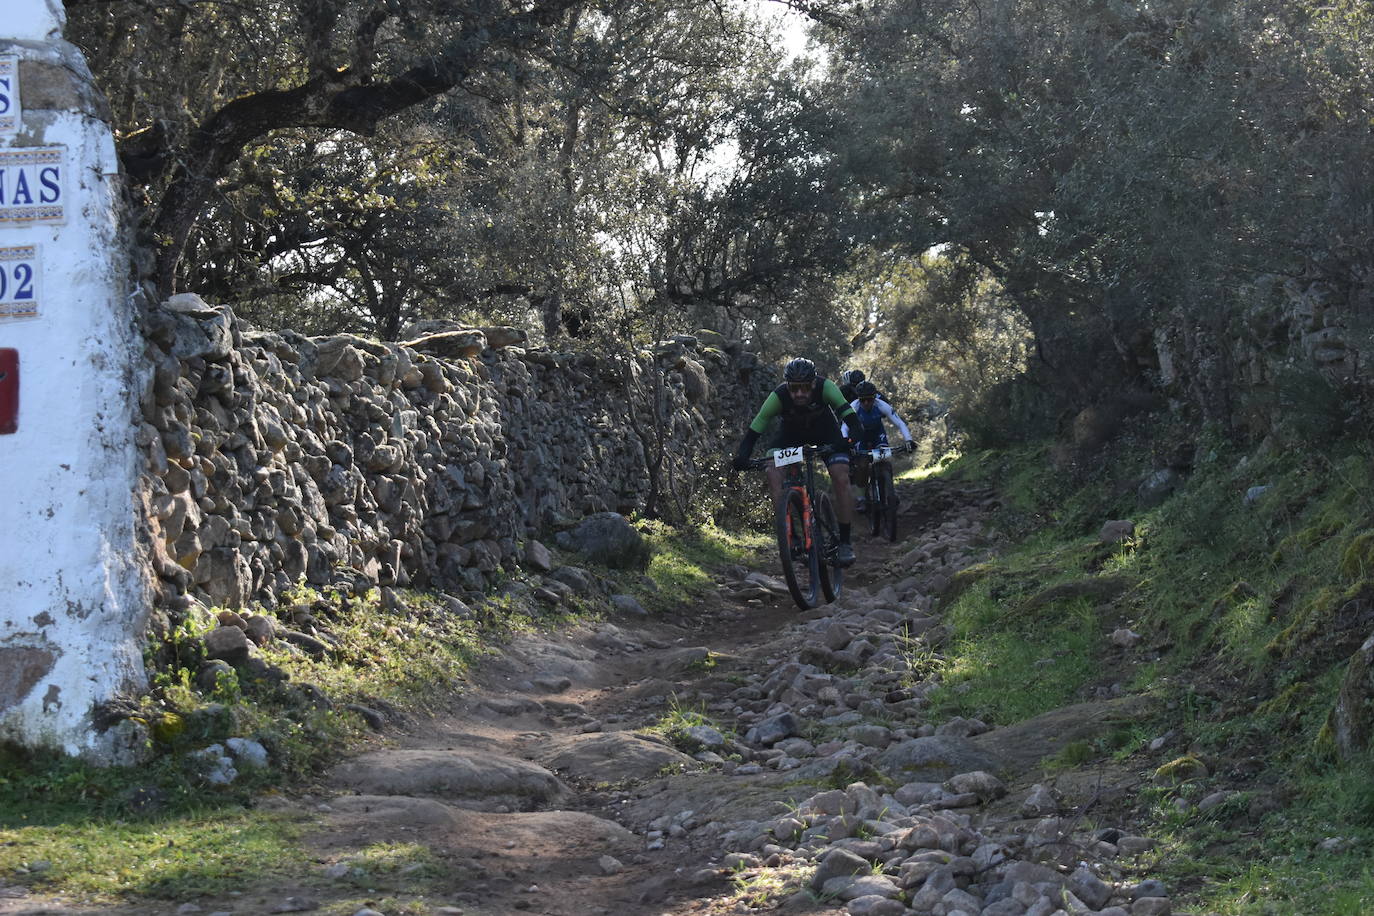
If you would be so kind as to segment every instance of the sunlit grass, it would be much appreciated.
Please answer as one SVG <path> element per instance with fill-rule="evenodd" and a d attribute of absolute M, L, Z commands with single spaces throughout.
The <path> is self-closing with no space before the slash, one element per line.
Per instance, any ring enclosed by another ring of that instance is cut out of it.
<path fill-rule="evenodd" d="M 442 874 L 442 864 L 429 847 L 418 843 L 405 843 L 387 842 L 369 845 L 344 857 L 340 860 L 351 868 L 344 878 L 355 885 L 364 887 L 378 883 L 379 879 L 404 878 L 410 887 L 418 887 Z"/>
<path fill-rule="evenodd" d="M 952 610 L 949 619 L 955 628 L 956 640 L 945 653 L 941 688 L 931 693 L 932 704 L 939 710 L 1005 724 L 1023 720 L 1074 700 L 1078 689 L 1098 673 L 1096 658 L 1102 643 L 1101 627 L 1092 608 L 1081 600 L 1048 605 L 1041 615 L 1004 623 L 1008 610 L 988 596 L 993 584 L 985 580 L 964 596 Z"/>
<path fill-rule="evenodd" d="M 739 907 L 754 909 L 774 909 L 780 900 L 791 895 L 803 886 L 811 868 L 807 863 L 795 863 L 781 868 L 763 868 L 740 871 L 732 877 L 733 891 L 729 899 Z"/>
<path fill-rule="evenodd" d="M 276 874 L 297 874 L 302 867 L 297 825 L 277 813 L 244 808 L 258 791 L 314 774 L 371 733 L 356 714 L 343 708 L 350 703 L 411 714 L 423 713 L 460 686 L 472 664 L 514 632 L 532 627 L 532 617 L 511 599 L 488 600 L 478 620 L 451 611 L 439 595 L 402 591 L 401 606 L 384 610 L 376 590 L 360 597 L 326 594 L 300 587 L 287 597 L 293 606 L 310 609 L 327 650 L 316 657 L 280 642 L 259 648 L 260 657 L 283 675 L 253 681 L 243 670 L 224 674 L 214 688 L 202 693 L 193 676 L 200 660 L 198 635 L 207 625 L 192 618 L 172 637 L 173 662 L 155 673 L 152 690 L 136 712 L 139 721 L 175 723 L 176 728 L 148 729 L 148 760 L 139 767 L 94 767 L 72 758 L 0 747 L 0 877 L 14 874 L 41 891 L 98 898 L 185 897 L 234 889 L 249 880 L 271 882 Z M 269 769 L 240 768 L 231 786 L 206 785 L 195 752 L 233 736 L 259 741 L 268 751 Z M 426 874 L 400 854 L 370 855 L 369 874 L 386 873 L 391 860 L 417 880 Z"/>
<path fill-rule="evenodd" d="M 959 463 L 967 480 L 996 484 L 1004 501 L 998 524 L 1014 539 L 944 611 L 955 632 L 941 669 L 942 687 L 931 695 L 936 713 L 974 715 L 999 725 L 1083 698 L 1104 657 L 1115 658 L 1125 690 L 1155 696 L 1152 717 L 1099 740 L 1072 745 L 1048 764 L 1073 768 L 1106 756 L 1128 766 L 1142 755 L 1152 769 L 1162 761 L 1146 751 L 1151 738 L 1171 731 L 1180 745 L 1212 762 L 1240 760 L 1263 771 L 1258 787 L 1204 813 L 1195 807 L 1209 792 L 1237 785 L 1217 770 L 1175 786 L 1144 789 L 1139 798 L 1146 831 L 1162 844 L 1134 864 L 1179 889 L 1180 904 L 1217 914 L 1361 914 L 1374 911 L 1374 873 L 1367 854 L 1374 841 L 1374 762 L 1336 760 L 1329 736 L 1330 714 L 1351 653 L 1368 634 L 1366 626 L 1340 621 L 1368 593 L 1374 561 L 1374 463 L 1360 442 L 1315 455 L 1293 447 L 1240 456 L 1219 440 L 1201 458 L 1176 494 L 1154 509 L 1135 506 L 1132 478 L 1100 473 L 1066 485 L 1035 448 L 975 455 Z M 1111 576 L 1128 584 L 1109 603 L 1034 600 L 1051 587 Z M 1136 535 L 1119 545 L 1097 545 L 1094 536 L 1104 520 L 1131 518 Z M 1120 652 L 1105 641 L 1111 628 L 1125 624 L 1144 636 L 1138 648 Z M 1279 810 L 1256 824 L 1248 806 L 1270 791 L 1280 796 Z M 1269 488 L 1256 498 L 1246 494 L 1258 484 Z M 1329 838 L 1343 838 L 1333 850 L 1321 848 Z"/>
<path fill-rule="evenodd" d="M 704 705 L 692 706 L 683 705 L 676 696 L 670 698 L 667 711 L 653 724 L 642 730 L 660 736 L 675 747 L 689 753 L 693 753 L 701 749 L 699 743 L 688 735 L 688 729 L 703 726 L 713 728 L 729 739 L 733 731 L 710 716 Z"/>
<path fill-rule="evenodd" d="M 922 466 L 918 466 L 914 463 L 898 471 L 894 476 L 894 480 L 898 482 L 916 482 L 941 475 L 958 457 L 958 453 L 951 453 L 936 462 Z"/>
<path fill-rule="evenodd" d="M 42 892 L 57 891 L 103 901 L 132 896 L 175 899 L 200 894 L 214 894 L 239 889 L 245 880 L 260 881 L 278 876 L 298 876 L 307 870 L 308 859 L 299 842 L 303 826 L 293 818 L 277 814 L 241 811 L 237 813 L 218 812 L 133 823 L 97 820 L 46 828 L 0 829 L 0 874 Z M 34 863 L 47 863 L 35 871 Z"/>
<path fill-rule="evenodd" d="M 657 591 L 641 596 L 651 606 L 663 607 L 679 605 L 683 600 L 714 592 L 717 572 L 722 567 L 733 564 L 746 564 L 768 548 L 770 541 L 766 535 L 748 531 L 732 532 L 711 525 L 687 529 L 674 528 L 660 523 L 644 523 L 648 528 L 647 537 L 654 551 L 647 572 Z"/>
<path fill-rule="evenodd" d="M 491 650 L 494 640 L 489 628 L 486 632 L 475 622 L 445 612 L 433 597 L 418 593 L 402 593 L 407 607 L 400 614 L 385 613 L 374 591 L 337 615 L 328 625 L 333 642 L 325 656 L 311 656 L 280 642 L 264 649 L 264 656 L 297 678 L 317 685 L 334 697 L 366 703 L 370 700 L 412 704 L 432 694 L 436 685 L 451 684 L 461 679 L 476 661 Z M 513 608 L 499 618 L 507 630 L 521 628 L 520 615 Z"/>

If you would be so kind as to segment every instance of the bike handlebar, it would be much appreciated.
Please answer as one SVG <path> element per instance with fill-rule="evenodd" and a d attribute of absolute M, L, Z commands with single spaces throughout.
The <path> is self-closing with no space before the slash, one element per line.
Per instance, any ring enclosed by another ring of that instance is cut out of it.
<path fill-rule="evenodd" d="M 803 456 L 809 458 L 816 456 L 827 457 L 842 450 L 829 445 L 821 446 L 803 445 Z M 756 458 L 751 458 L 749 464 L 751 470 L 761 470 L 773 464 L 773 459 L 770 455 Z M 852 450 L 845 449 L 846 453 Z"/>

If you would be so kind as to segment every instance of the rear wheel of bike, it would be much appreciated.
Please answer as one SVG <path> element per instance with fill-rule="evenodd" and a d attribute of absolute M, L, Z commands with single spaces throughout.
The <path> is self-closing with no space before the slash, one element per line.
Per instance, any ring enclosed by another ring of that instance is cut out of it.
<path fill-rule="evenodd" d="M 883 510 L 880 486 L 879 464 L 875 462 L 871 468 L 868 483 L 865 489 L 872 536 L 878 536 L 882 529 Z"/>
<path fill-rule="evenodd" d="M 833 557 L 839 544 L 839 533 L 837 520 L 829 494 L 822 492 L 817 495 L 815 506 L 817 555 L 821 558 L 820 567 L 820 579 L 823 593 L 827 602 L 832 602 L 838 597 L 842 589 L 844 569 L 833 565 L 829 562 Z"/>
<path fill-rule="evenodd" d="M 803 495 L 798 489 L 788 489 L 778 507 L 776 525 L 776 533 L 784 580 L 796 604 L 803 609 L 813 608 L 819 603 L 821 578 L 820 550 L 813 531 L 808 531 Z"/>
<path fill-rule="evenodd" d="M 881 494 L 883 533 L 889 541 L 895 541 L 897 534 L 897 501 L 892 468 L 891 464 L 884 464 L 880 473 L 879 482 Z"/>

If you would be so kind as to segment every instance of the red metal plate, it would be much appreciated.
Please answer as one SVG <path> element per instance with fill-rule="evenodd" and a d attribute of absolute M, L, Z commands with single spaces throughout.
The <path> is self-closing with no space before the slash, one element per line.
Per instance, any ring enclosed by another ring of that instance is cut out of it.
<path fill-rule="evenodd" d="M 17 432 L 19 401 L 19 367 L 18 350 L 10 348 L 0 348 L 0 434 L 9 434 Z"/>

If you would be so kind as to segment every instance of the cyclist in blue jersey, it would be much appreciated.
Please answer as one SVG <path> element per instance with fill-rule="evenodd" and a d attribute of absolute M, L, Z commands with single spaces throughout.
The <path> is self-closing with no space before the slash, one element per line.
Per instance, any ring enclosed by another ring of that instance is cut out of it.
<path fill-rule="evenodd" d="M 902 437 L 906 450 L 914 451 L 915 445 L 907 425 L 887 401 L 880 397 L 874 384 L 868 381 L 861 381 L 855 387 L 856 398 L 849 405 L 855 414 L 842 425 L 842 434 L 856 445 L 857 449 L 861 452 L 889 445 L 884 421 L 891 421 L 897 428 Z M 868 462 L 862 453 L 853 465 L 854 482 L 858 490 L 858 509 L 863 512 L 865 499 L 862 495 L 867 484 Z"/>
<path fill-rule="evenodd" d="M 733 462 L 735 470 L 749 469 L 751 452 L 774 417 L 781 418 L 781 427 L 770 447 L 781 448 L 805 445 L 830 446 L 835 450 L 825 459 L 833 486 L 840 540 L 835 559 L 836 566 L 846 567 L 854 563 L 855 557 L 851 541 L 853 499 L 850 485 L 848 444 L 836 418 L 854 418 L 854 409 L 846 401 L 835 383 L 817 374 L 815 364 L 810 359 L 798 358 L 790 361 L 784 369 L 784 383 L 768 395 L 742 440 Z M 766 468 L 774 503 L 781 497 L 782 471 L 771 465 Z"/>
<path fill-rule="evenodd" d="M 846 401 L 852 404 L 858 397 L 857 386 L 866 381 L 866 376 L 862 370 L 855 369 L 842 372 L 839 382 L 840 389 Z M 877 393 L 876 398 L 881 403 L 889 403 L 881 393 Z"/>

